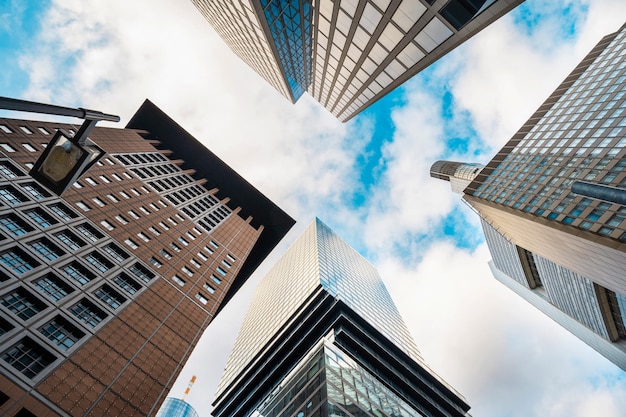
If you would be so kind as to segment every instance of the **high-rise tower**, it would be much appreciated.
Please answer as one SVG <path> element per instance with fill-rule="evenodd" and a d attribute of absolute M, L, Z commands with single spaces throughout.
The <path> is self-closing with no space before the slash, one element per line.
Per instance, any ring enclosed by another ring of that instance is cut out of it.
<path fill-rule="evenodd" d="M 474 35 L 524 0 L 323 0 L 191 0 L 234 53 L 290 101 L 295 102 L 305 91 L 342 121 L 346 121 Z"/>
<path fill-rule="evenodd" d="M 430 416 L 465 416 L 469 407 L 459 395 L 425 365 L 402 319 L 374 267 L 319 220 L 315 220 L 296 241 L 259 284 L 218 387 L 213 412 L 214 416 L 332 416 L 393 415 Z"/>
<path fill-rule="evenodd" d="M 204 329 L 293 224 L 293 220 L 151 103 L 146 101 L 125 129 L 97 128 L 89 135 L 108 154 L 61 197 L 53 195 L 26 174 L 58 128 L 74 129 L 57 123 L 0 119 L 0 412 L 2 416 L 143 416 L 155 414 Z"/>
<path fill-rule="evenodd" d="M 626 193 L 626 24 L 617 32 L 603 38 L 526 123 L 482 170 L 464 191 L 464 198 L 480 215 L 492 258 L 491 268 L 497 278 L 626 371 L 626 208 L 617 202 L 594 198 L 593 193 L 576 193 L 572 186 L 578 181 L 609 188 L 618 193 Z"/>

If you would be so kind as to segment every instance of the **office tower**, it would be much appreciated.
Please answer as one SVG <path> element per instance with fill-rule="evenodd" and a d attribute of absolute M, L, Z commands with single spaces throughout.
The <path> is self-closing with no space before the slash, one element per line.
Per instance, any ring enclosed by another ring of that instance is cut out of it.
<path fill-rule="evenodd" d="M 146 100 L 125 129 L 96 128 L 89 136 L 108 153 L 62 196 L 57 198 L 26 174 L 57 128 L 76 129 L 59 123 L 0 119 L 0 337 L 0 414 L 8 416 L 146 416 L 155 414 L 204 329 L 293 224 L 293 220 L 151 103 Z"/>
<path fill-rule="evenodd" d="M 626 206 L 573 192 L 572 185 L 578 181 L 624 191 L 626 184 L 626 24 L 617 32 L 603 38 L 526 123 L 486 166 L 464 192 L 464 198 L 480 215 L 487 242 L 493 259 L 491 268 L 497 278 L 616 364 L 626 370 L 626 211 Z"/>
<path fill-rule="evenodd" d="M 376 270 L 352 248 L 320 221 L 316 219 L 295 242 L 259 284 L 218 387 L 213 416 L 361 416 L 365 415 L 464 416 L 470 408 L 459 395 L 427 367 Z"/>
<path fill-rule="evenodd" d="M 191 0 L 233 52 L 285 97 L 294 103 L 305 91 L 343 122 L 348 120 L 493 22 L 524 0 L 302 0 L 296 1 L 274 0 Z"/>
<path fill-rule="evenodd" d="M 197 413 L 193 407 L 184 401 L 178 398 L 168 397 L 166 399 L 156 415 L 156 417 L 199 417 Z"/>
<path fill-rule="evenodd" d="M 430 173 L 431 177 L 444 180 L 450 182 L 451 188 L 454 193 L 462 194 L 464 189 L 473 181 L 484 166 L 476 163 L 465 163 L 449 161 L 437 161 L 431 166 Z"/>

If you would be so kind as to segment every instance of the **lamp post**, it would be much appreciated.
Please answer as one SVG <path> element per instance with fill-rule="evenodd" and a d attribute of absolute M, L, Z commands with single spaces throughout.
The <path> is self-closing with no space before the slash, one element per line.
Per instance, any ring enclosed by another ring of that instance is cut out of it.
<path fill-rule="evenodd" d="M 73 135 L 62 129 L 57 130 L 54 136 L 29 173 L 34 178 L 43 184 L 56 194 L 60 195 L 65 191 L 84 173 L 105 154 L 104 150 L 87 137 L 98 121 L 107 121 L 120 122 L 120 116 L 107 114 L 97 111 L 81 108 L 72 108 L 9 98 L 0 97 L 0 109 L 18 111 L 39 113 L 73 117 L 85 119 L 77 133 Z"/>

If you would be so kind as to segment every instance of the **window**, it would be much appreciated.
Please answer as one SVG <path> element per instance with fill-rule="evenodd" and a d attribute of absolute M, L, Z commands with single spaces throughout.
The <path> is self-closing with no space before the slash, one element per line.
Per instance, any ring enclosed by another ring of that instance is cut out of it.
<path fill-rule="evenodd" d="M 225 270 L 218 266 L 216 269 L 221 275 L 225 276 L 228 273 Z"/>
<path fill-rule="evenodd" d="M 170 229 L 171 228 L 164 223 L 163 222 L 159 222 L 159 226 L 165 230 L 166 230 L 166 231 Z"/>
<path fill-rule="evenodd" d="M 114 173 L 112 173 L 111 176 L 117 181 L 122 181 L 122 179 L 118 174 Z"/>
<path fill-rule="evenodd" d="M 131 192 L 135 195 L 138 196 L 142 195 L 134 188 L 131 188 Z"/>
<path fill-rule="evenodd" d="M 133 249 L 138 249 L 138 244 L 131 239 L 129 238 L 124 241 L 127 245 Z"/>
<path fill-rule="evenodd" d="M 155 235 L 158 236 L 161 234 L 157 229 L 153 227 L 149 227 L 149 231 Z"/>
<path fill-rule="evenodd" d="M 113 280 L 119 287 L 129 294 L 133 295 L 139 291 L 142 287 L 141 285 L 127 275 L 122 273 L 117 275 Z"/>
<path fill-rule="evenodd" d="M 128 224 L 128 220 L 124 218 L 124 217 L 120 215 L 116 215 L 115 218 L 117 221 L 124 225 L 127 224 Z"/>
<path fill-rule="evenodd" d="M 185 233 L 188 238 L 193 241 L 194 240 L 196 239 L 195 236 L 194 236 L 189 232 L 187 232 Z"/>
<path fill-rule="evenodd" d="M 89 177 L 86 177 L 84 178 L 85 182 L 86 182 L 91 185 L 94 186 L 98 184 L 93 178 Z"/>
<path fill-rule="evenodd" d="M 82 234 L 90 240 L 94 242 L 98 240 L 103 238 L 104 236 L 92 226 L 86 223 L 77 226 L 76 229 Z"/>
<path fill-rule="evenodd" d="M 126 300 L 126 299 L 110 287 L 110 286 L 106 284 L 101 287 L 95 291 L 94 295 L 108 305 L 113 309 L 119 308 Z"/>
<path fill-rule="evenodd" d="M 178 241 L 185 246 L 188 246 L 189 244 L 189 242 L 182 237 L 178 237 Z"/>
<path fill-rule="evenodd" d="M 0 197 L 9 204 L 14 205 L 20 204 L 20 203 L 28 201 L 27 198 L 20 193 L 13 187 L 9 185 L 4 185 L 6 186 L 0 187 Z"/>
<path fill-rule="evenodd" d="M 208 291 L 208 292 L 212 294 L 215 293 L 215 288 L 214 288 L 210 285 L 208 283 L 204 283 L 203 286 L 204 289 Z"/>
<path fill-rule="evenodd" d="M 99 324 L 107 317 L 107 314 L 91 302 L 85 299 L 83 299 L 69 309 L 72 314 L 79 320 L 87 325 L 92 328 L 96 327 Z"/>
<path fill-rule="evenodd" d="M 77 181 L 72 184 L 72 185 L 74 188 L 79 189 L 83 188 L 83 185 L 79 182 Z"/>
<path fill-rule="evenodd" d="M 81 285 L 85 285 L 93 279 L 95 278 L 95 275 L 89 271 L 77 262 L 74 261 L 69 264 L 62 267 L 60 269 L 63 273 Z"/>
<path fill-rule="evenodd" d="M 119 194 L 125 199 L 130 199 L 130 195 L 123 191 L 119 191 Z"/>
<path fill-rule="evenodd" d="M 159 209 L 155 204 L 151 203 L 148 205 L 155 211 L 159 211 Z"/>
<path fill-rule="evenodd" d="M 51 133 L 49 132 L 43 127 L 38 127 L 38 129 L 41 133 L 45 135 L 49 135 Z"/>
<path fill-rule="evenodd" d="M 219 245 L 215 242 L 211 240 L 209 243 L 210 243 L 210 245 L 217 249 L 218 247 L 219 249 Z"/>
<path fill-rule="evenodd" d="M 4 161 L 0 162 L 0 173 L 1 173 L 6 177 L 10 179 L 16 178 L 23 175 L 19 169 L 14 166 L 14 165 L 7 161 Z"/>
<path fill-rule="evenodd" d="M 235 262 L 235 259 L 232 255 L 228 254 L 226 256 L 231 262 Z"/>
<path fill-rule="evenodd" d="M 162 267 L 162 263 L 160 261 L 153 257 L 150 257 L 149 260 L 149 262 L 157 268 L 158 268 Z"/>
<path fill-rule="evenodd" d="M 46 228 L 56 223 L 57 223 L 52 217 L 47 214 L 41 209 L 37 208 L 26 211 L 25 214 L 34 221 L 42 228 Z"/>
<path fill-rule="evenodd" d="M 73 289 L 61 279 L 52 274 L 48 274 L 43 277 L 38 279 L 34 283 L 35 287 L 43 294 L 45 295 L 53 301 L 58 301 L 60 300 L 72 292 L 73 292 Z"/>
<path fill-rule="evenodd" d="M 33 133 L 28 127 L 24 126 L 19 126 L 22 131 L 26 134 L 31 134 Z"/>
<path fill-rule="evenodd" d="M 170 217 L 170 218 L 167 219 L 171 224 L 175 226 L 179 224 L 175 221 L 175 220 Z"/>
<path fill-rule="evenodd" d="M 18 274 L 22 274 L 40 265 L 35 261 L 22 250 L 19 247 L 15 247 L 4 251 L 0 253 L 0 261 L 6 266 L 11 269 Z"/>
<path fill-rule="evenodd" d="M 138 232 L 140 233 L 137 233 L 137 236 L 146 242 L 148 242 L 152 239 L 142 232 Z"/>
<path fill-rule="evenodd" d="M 100 175 L 99 178 L 105 183 L 111 183 L 111 182 L 106 176 L 102 175 Z"/>
<path fill-rule="evenodd" d="M 105 273 L 114 266 L 113 264 L 107 260 L 100 254 L 96 252 L 93 252 L 84 257 L 85 260 L 99 271 Z"/>
<path fill-rule="evenodd" d="M 151 212 L 144 207 L 142 206 L 139 207 L 139 208 L 141 212 L 142 212 L 147 215 L 151 214 Z"/>
<path fill-rule="evenodd" d="M 67 221 L 71 221 L 73 219 L 77 217 L 77 215 L 70 209 L 64 205 L 60 203 L 59 203 L 49 206 L 49 207 L 54 213 L 62 219 Z"/>
<path fill-rule="evenodd" d="M 10 233 L 15 236 L 19 236 L 27 233 L 35 229 L 28 225 L 18 217 L 14 214 L 7 214 L 9 215 L 0 216 L 0 226 Z"/>
<path fill-rule="evenodd" d="M 210 254 L 213 254 L 214 253 L 213 249 L 212 249 L 207 246 L 205 246 L 204 249 L 206 251 Z"/>
<path fill-rule="evenodd" d="M 153 274 L 147 269 L 141 265 L 136 263 L 132 267 L 131 265 L 130 272 L 132 273 L 143 281 L 145 282 L 149 282 L 150 280 L 154 278 L 154 274 Z"/>
<path fill-rule="evenodd" d="M 50 261 L 52 261 L 64 255 L 65 253 L 55 245 L 50 242 L 47 238 L 43 238 L 32 242 L 29 244 L 35 252 L 39 253 L 42 257 Z"/>
<path fill-rule="evenodd" d="M 37 151 L 31 144 L 27 143 L 22 143 L 23 148 L 29 152 L 37 152 Z"/>
<path fill-rule="evenodd" d="M 206 305 L 208 303 L 208 299 L 201 294 L 202 293 L 197 293 L 195 297 L 197 299 L 203 304 Z"/>
<path fill-rule="evenodd" d="M 40 186 L 34 183 L 27 183 L 25 184 L 21 184 L 22 188 L 29 194 L 35 198 L 37 200 L 45 199 L 46 198 L 50 197 L 50 194 L 46 191 Z"/>
<path fill-rule="evenodd" d="M 111 194 L 107 194 L 107 198 L 114 203 L 121 201 L 118 198 Z"/>
<path fill-rule="evenodd" d="M 139 219 L 140 218 L 138 214 L 132 210 L 129 210 L 128 213 L 131 217 L 135 219 Z"/>
<path fill-rule="evenodd" d="M 5 133 L 13 133 L 11 129 L 7 126 L 3 124 L 0 124 L 0 130 L 1 130 Z"/>
<path fill-rule="evenodd" d="M 14 326 L 4 319 L 5 318 L 0 317 L 0 337 L 9 332 L 10 331 L 15 328 Z M 0 397 L 0 405 L 4 404 L 3 403 L 1 396 Z"/>
<path fill-rule="evenodd" d="M 42 327 L 39 330 L 44 336 L 50 340 L 62 350 L 66 351 L 70 348 L 80 339 L 86 334 L 81 331 L 61 316 L 57 316 Z"/>
<path fill-rule="evenodd" d="M 197 255 L 200 259 L 204 261 L 208 261 L 209 260 L 208 257 L 207 257 L 201 252 L 200 251 Z"/>
<path fill-rule="evenodd" d="M 33 378 L 54 361 L 54 356 L 41 347 L 29 338 L 26 337 L 2 354 L 2 359 L 29 378 Z"/>
<path fill-rule="evenodd" d="M 169 244 L 170 248 L 171 248 L 176 252 L 181 252 L 182 249 L 179 246 L 172 242 L 172 243 Z"/>
<path fill-rule="evenodd" d="M 111 223 L 106 220 L 103 220 L 99 223 L 108 230 L 110 230 L 110 231 L 115 229 L 115 226 L 111 224 Z"/>
<path fill-rule="evenodd" d="M 231 268 L 231 264 L 229 264 L 226 260 L 222 260 L 221 263 L 221 264 L 227 268 L 231 269 L 229 268 Z"/>
<path fill-rule="evenodd" d="M 0 143 L 0 148 L 1 148 L 5 151 L 11 153 L 16 152 L 16 150 L 10 145 L 6 143 Z"/>
<path fill-rule="evenodd" d="M 88 211 L 92 209 L 87 205 L 87 204 L 82 201 L 77 201 L 76 204 L 77 207 L 84 211 Z"/>
<path fill-rule="evenodd" d="M 129 255 L 116 245 L 112 243 L 107 245 L 103 248 L 105 252 L 111 256 L 114 260 L 120 263 L 129 258 Z"/>
<path fill-rule="evenodd" d="M 161 249 L 160 252 L 161 255 L 166 259 L 172 259 L 172 255 L 167 251 L 165 249 Z"/>
<path fill-rule="evenodd" d="M 217 284 L 221 284 L 221 279 L 217 277 L 213 274 L 211 274 L 211 277 L 213 281 Z"/>
<path fill-rule="evenodd" d="M 27 320 L 46 308 L 46 305 L 36 297 L 21 287 L 20 287 L 12 292 L 4 296 L 1 301 L 1 304 L 14 314 L 23 320 Z"/>
<path fill-rule="evenodd" d="M 63 231 L 56 233 L 54 236 L 66 245 L 69 249 L 76 250 L 80 249 L 83 246 L 85 246 L 85 242 L 80 239 L 73 233 L 68 230 L 63 230 Z"/>
<path fill-rule="evenodd" d="M 192 271 L 188 268 L 184 266 L 181 269 L 185 274 L 191 277 L 192 275 L 193 277 L 193 271 Z"/>
<path fill-rule="evenodd" d="M 95 197 L 91 199 L 94 203 L 100 207 L 104 207 L 106 204 L 106 203 L 97 197 Z"/>
<path fill-rule="evenodd" d="M 196 260 L 195 259 L 191 259 L 190 262 L 193 265 L 197 268 L 201 268 L 201 264 Z"/>
<path fill-rule="evenodd" d="M 172 278 L 177 284 L 181 286 L 181 287 L 185 285 L 185 281 L 176 275 L 175 274 Z"/>

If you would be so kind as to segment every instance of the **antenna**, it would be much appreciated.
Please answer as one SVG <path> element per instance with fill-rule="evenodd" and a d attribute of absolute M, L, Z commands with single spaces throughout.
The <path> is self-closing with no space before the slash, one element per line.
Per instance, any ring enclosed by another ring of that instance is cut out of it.
<path fill-rule="evenodd" d="M 181 399 L 184 401 L 186 397 L 189 393 L 193 385 L 196 380 L 196 376 L 194 375 L 193 375 L 186 389 L 185 390 L 183 397 Z"/>

